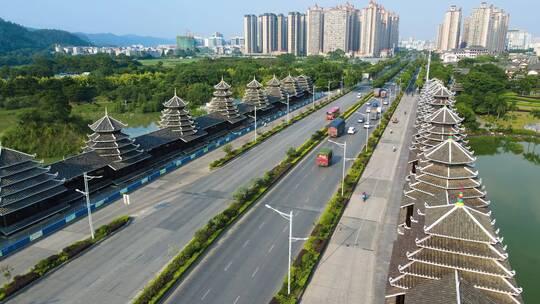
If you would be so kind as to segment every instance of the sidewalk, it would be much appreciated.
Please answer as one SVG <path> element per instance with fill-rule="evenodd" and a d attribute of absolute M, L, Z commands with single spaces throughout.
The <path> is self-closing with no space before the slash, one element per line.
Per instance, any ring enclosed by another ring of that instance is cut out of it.
<path fill-rule="evenodd" d="M 413 112 L 415 100 L 412 96 L 405 95 L 393 116 L 399 119 L 398 124 L 390 123 L 377 146 L 347 207 L 314 274 L 302 299 L 302 303 L 311 304 L 331 303 L 335 304 L 356 303 L 384 303 L 384 291 L 391 251 L 396 234 L 397 219 L 399 212 L 399 205 L 406 167 L 409 139 L 412 134 Z M 362 202 L 360 194 L 365 191 L 370 195 L 366 202 Z M 393 146 L 397 148 L 396 152 L 391 151 Z M 408 114 L 404 115 L 405 110 Z"/>
<path fill-rule="evenodd" d="M 25 273 L 39 261 L 53 254 L 57 253 L 67 246 L 75 242 L 90 237 L 88 220 L 86 216 L 49 236 L 32 244 L 0 261 L 1 266 L 7 265 L 12 268 L 11 277 Z M 215 160 L 222 158 L 225 154 L 222 147 L 205 155 L 168 174 L 138 190 L 140 192 L 147 188 L 147 192 L 158 191 L 157 187 L 165 187 L 169 184 L 174 185 L 182 184 L 187 185 L 206 176 L 210 173 L 209 164 Z M 149 206 L 155 205 L 155 201 L 149 201 L 143 202 L 138 198 L 137 204 L 133 204 L 127 207 L 121 202 L 114 202 L 92 213 L 94 228 L 96 229 L 101 226 L 108 223 L 117 217 L 122 215 L 129 214 L 135 216 L 139 216 L 146 212 Z M 254 140 L 254 135 L 252 131 L 245 135 L 236 139 L 230 143 L 233 148 L 237 148 L 248 142 Z M 279 124 L 287 118 L 283 117 L 267 124 L 267 126 L 258 128 L 259 134 Z M 290 113 L 291 119 L 295 116 L 305 111 L 313 105 L 309 104 Z M 7 282 L 6 278 L 2 275 L 0 278 L 0 285 Z M 317 104 L 324 99 L 318 99 L 315 104 Z"/>

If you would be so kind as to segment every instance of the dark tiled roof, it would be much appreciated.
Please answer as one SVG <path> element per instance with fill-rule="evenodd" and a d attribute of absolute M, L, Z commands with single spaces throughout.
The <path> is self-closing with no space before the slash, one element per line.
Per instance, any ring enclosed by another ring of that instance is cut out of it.
<path fill-rule="evenodd" d="M 103 168 L 107 166 L 108 162 L 93 151 L 89 151 L 70 157 L 58 162 L 51 164 L 51 172 L 58 172 L 58 177 L 63 179 L 69 180 L 75 177 L 81 176 L 85 172 L 89 172 Z"/>
<path fill-rule="evenodd" d="M 425 152 L 424 154 L 427 159 L 436 162 L 448 164 L 468 164 L 474 162 L 475 158 L 466 149 L 453 139 L 448 139 L 440 144 Z"/>
<path fill-rule="evenodd" d="M 3 168 L 7 167 L 20 163 L 34 160 L 35 156 L 31 155 L 18 151 L 4 147 L 3 148 L 0 144 L 0 169 Z"/>
<path fill-rule="evenodd" d="M 127 124 L 125 124 L 111 117 L 106 113 L 105 116 L 89 126 L 91 130 L 98 133 L 101 132 L 113 132 L 121 130 L 126 127 L 127 127 Z"/>

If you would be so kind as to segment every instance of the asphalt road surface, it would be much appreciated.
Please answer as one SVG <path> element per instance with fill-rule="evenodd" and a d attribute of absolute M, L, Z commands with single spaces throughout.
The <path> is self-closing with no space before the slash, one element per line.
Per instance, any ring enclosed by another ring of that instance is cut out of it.
<path fill-rule="evenodd" d="M 12 299 L 9 303 L 126 303 L 133 299 L 136 295 L 174 255 L 190 241 L 195 231 L 211 218 L 226 208 L 231 201 L 232 193 L 240 186 L 259 176 L 280 162 L 288 148 L 297 146 L 326 124 L 324 108 L 277 134 L 227 165 L 210 173 L 191 172 L 190 168 L 196 167 L 199 159 L 131 194 L 131 205 L 127 208 L 117 203 L 114 208 L 108 208 L 109 218 L 128 213 L 135 216 L 135 221 L 128 227 L 66 265 Z M 331 104 L 345 109 L 357 101 L 357 91 L 353 91 Z M 334 165 L 330 171 L 318 170 L 314 172 L 304 172 L 298 175 L 302 177 L 306 174 L 317 174 L 326 175 L 340 166 Z M 298 217 L 298 228 L 312 223 L 301 213 Z M 334 184 L 325 186 L 329 193 L 335 188 Z M 87 229 L 82 222 L 73 225 L 80 225 L 81 229 Z M 369 92 L 369 87 L 363 87 L 362 92 Z"/>
<path fill-rule="evenodd" d="M 287 213 L 293 210 L 293 237 L 304 237 L 308 236 L 327 203 L 336 190 L 342 177 L 343 149 L 332 143 L 325 141 L 322 145 L 313 150 L 260 201 L 218 243 L 201 262 L 169 296 L 166 303 L 227 303 L 240 304 L 267 303 L 280 287 L 287 272 L 288 244 L 288 221 L 265 207 L 265 203 Z M 362 124 L 357 123 L 358 115 L 352 115 L 346 126 L 355 126 L 359 131 L 353 135 L 346 134 L 334 140 L 342 143 L 347 142 L 347 158 L 355 157 L 364 146 L 366 135 Z M 322 147 L 333 148 L 334 154 L 331 166 L 326 168 L 316 166 L 314 161 L 316 153 Z M 298 254 L 303 242 L 294 242 L 293 247 L 293 257 Z M 365 113 L 366 104 L 358 112 Z M 347 168 L 352 164 L 348 161 Z"/>

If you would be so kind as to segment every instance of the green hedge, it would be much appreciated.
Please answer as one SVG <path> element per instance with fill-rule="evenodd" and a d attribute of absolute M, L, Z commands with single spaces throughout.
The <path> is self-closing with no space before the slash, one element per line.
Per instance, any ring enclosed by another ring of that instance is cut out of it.
<path fill-rule="evenodd" d="M 230 145 L 225 146 L 224 150 L 226 154 L 224 157 L 214 161 L 209 165 L 211 169 L 220 167 L 224 165 L 233 159 L 246 152 L 257 145 L 263 142 L 274 134 L 278 133 L 287 127 L 299 121 L 329 104 L 348 93 L 351 89 L 346 89 L 343 93 L 333 96 L 326 100 L 321 102 L 314 107 L 310 107 L 304 112 L 299 115 L 295 116 L 291 119 L 289 123 L 284 122 L 267 131 L 263 133 L 258 135 L 256 141 L 254 140 L 246 143 L 240 147 L 236 149 L 231 149 Z M 225 149 L 225 147 L 229 147 L 229 148 Z"/>
<path fill-rule="evenodd" d="M 381 122 L 371 135 L 368 141 L 368 149 L 360 153 L 347 173 L 344 183 L 344 195 L 342 196 L 340 190 L 335 193 L 328 203 L 300 253 L 296 258 L 291 269 L 291 294 L 287 295 L 287 278 L 285 278 L 282 287 L 271 301 L 270 303 L 276 303 L 289 304 L 298 302 L 307 286 L 309 279 L 320 259 L 324 250 L 330 239 L 333 232 L 336 227 L 347 204 L 368 162 L 390 119 L 401 99 L 403 95 L 403 91 L 391 105 L 383 116 Z"/>
<path fill-rule="evenodd" d="M 66 247 L 60 252 L 39 261 L 34 267 L 24 274 L 15 276 L 11 282 L 5 284 L 0 289 L 0 301 L 4 300 L 7 298 L 36 280 L 44 276 L 51 271 L 76 257 L 82 252 L 113 233 L 128 223 L 131 218 L 128 216 L 122 216 L 109 223 L 102 226 L 95 231 L 95 239 L 88 238 L 84 240 L 76 242 Z"/>
<path fill-rule="evenodd" d="M 178 281 L 195 261 L 202 256 L 212 243 L 229 227 L 250 207 L 274 184 L 289 170 L 303 158 L 309 152 L 326 138 L 326 129 L 325 128 L 315 132 L 310 138 L 297 148 L 290 148 L 286 153 L 286 157 L 276 166 L 264 174 L 263 177 L 253 179 L 247 186 L 243 186 L 237 189 L 233 194 L 233 198 L 234 202 L 229 205 L 228 208 L 213 218 L 202 228 L 198 230 L 193 238 L 157 275 L 154 279 L 149 282 L 139 294 L 133 302 L 135 304 L 158 303 L 161 299 Z M 370 96 L 366 96 L 350 107 L 354 108 L 362 105 Z"/>

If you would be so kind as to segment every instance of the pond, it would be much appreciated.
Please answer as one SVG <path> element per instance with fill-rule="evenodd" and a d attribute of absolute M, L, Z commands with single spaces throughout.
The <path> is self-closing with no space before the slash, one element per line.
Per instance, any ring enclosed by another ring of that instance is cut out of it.
<path fill-rule="evenodd" d="M 503 243 L 507 245 L 511 264 L 516 273 L 518 285 L 524 289 L 523 296 L 526 303 L 540 303 L 540 291 L 537 276 L 540 271 L 540 139 L 528 142 L 514 140 L 502 137 L 476 137 L 470 139 L 470 145 L 477 157 L 476 166 L 488 193 L 488 197 L 491 201 L 492 216 L 496 219 L 496 225 L 500 230 L 500 235 L 504 237 Z"/>
<path fill-rule="evenodd" d="M 123 131 L 125 133 L 131 137 L 136 137 L 156 130 L 159 128 L 156 122 L 150 122 L 149 124 L 143 125 L 139 125 L 137 126 L 124 128 Z"/>

